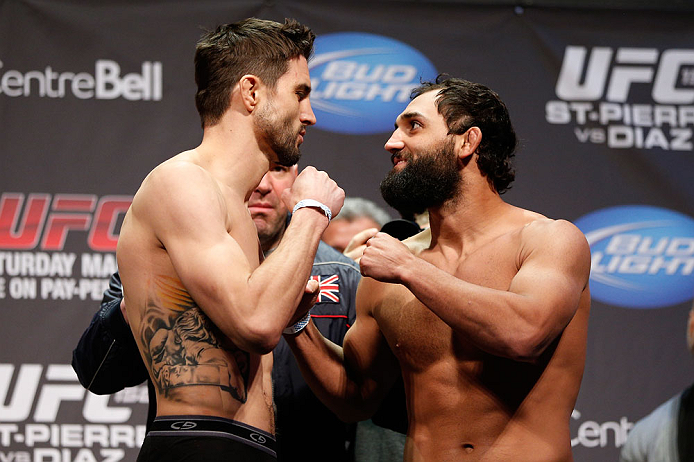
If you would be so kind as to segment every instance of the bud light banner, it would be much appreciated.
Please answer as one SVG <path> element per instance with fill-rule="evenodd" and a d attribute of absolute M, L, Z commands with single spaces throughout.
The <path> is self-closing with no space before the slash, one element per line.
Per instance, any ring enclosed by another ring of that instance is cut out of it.
<path fill-rule="evenodd" d="M 319 36 L 315 44 L 315 54 L 309 65 L 313 89 L 311 96 L 319 128 L 339 133 L 356 134 L 386 133 L 392 131 L 394 119 L 409 102 L 411 90 L 421 82 L 433 80 L 437 72 L 427 57 L 412 47 L 393 38 L 367 33 L 344 32 Z"/>
<path fill-rule="evenodd" d="M 349 196 L 369 198 L 397 218 L 379 194 L 379 183 L 393 167 L 385 145 L 414 88 L 442 73 L 480 83 L 493 89 L 507 105 L 519 141 L 515 159 L 516 179 L 502 200 L 551 218 L 570 220 L 585 234 L 591 250 L 591 304 L 585 366 L 580 392 L 569 423 L 573 459 L 579 462 L 617 461 L 635 423 L 694 382 L 694 360 L 686 345 L 687 322 L 694 295 L 694 6 L 675 0 L 665 0 L 637 8 L 621 0 L 590 9 L 585 2 L 532 2 L 532 6 L 519 6 L 517 2 L 419 2 L 405 1 L 339 2 L 261 1 L 229 2 L 181 0 L 176 2 L 101 0 L 97 2 L 5 0 L 0 5 L 0 462 L 98 462 L 135 460 L 144 437 L 148 398 L 144 383 L 101 397 L 83 389 L 70 365 L 74 347 L 97 310 L 111 274 L 117 270 L 116 249 L 123 219 L 142 180 L 158 163 L 199 145 L 203 133 L 195 106 L 194 44 L 206 30 L 252 16 L 279 21 L 289 16 L 309 26 L 317 35 L 309 67 L 311 82 L 310 101 L 318 123 L 306 130 L 299 169 L 311 165 L 330 174 Z M 411 152 L 427 154 L 431 139 L 418 137 Z"/>
<path fill-rule="evenodd" d="M 691 300 L 694 296 L 694 219 L 677 212 L 649 206 L 621 206 L 596 211 L 580 218 L 575 223 L 584 233 L 591 247 L 592 260 L 591 277 L 591 289 L 593 298 L 609 304 L 630 308 L 658 308 L 674 305 Z"/>

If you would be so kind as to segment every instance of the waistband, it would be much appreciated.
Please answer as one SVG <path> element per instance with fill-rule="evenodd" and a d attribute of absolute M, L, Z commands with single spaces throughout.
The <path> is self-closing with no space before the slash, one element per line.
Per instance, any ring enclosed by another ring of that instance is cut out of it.
<path fill-rule="evenodd" d="M 276 442 L 274 436 L 267 432 L 244 423 L 220 417 L 200 415 L 170 415 L 156 417 L 151 426 L 147 436 L 212 436 L 232 439 L 259 449 L 276 457 Z"/>

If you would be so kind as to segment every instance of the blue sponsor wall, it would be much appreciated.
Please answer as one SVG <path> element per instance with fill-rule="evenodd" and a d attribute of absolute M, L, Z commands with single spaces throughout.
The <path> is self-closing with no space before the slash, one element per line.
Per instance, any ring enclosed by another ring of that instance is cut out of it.
<path fill-rule="evenodd" d="M 628 308 L 654 309 L 681 304 L 690 300 L 694 291 L 694 280 L 692 273 L 694 262 L 691 257 L 694 246 L 694 220 L 688 216 L 668 209 L 642 205 L 612 207 L 596 211 L 579 218 L 575 223 L 584 233 L 591 247 L 592 256 L 591 293 L 593 299 L 608 304 Z"/>
<path fill-rule="evenodd" d="M 0 2 L 0 385 L 0 454 L 3 459 L 57 461 L 134 459 L 145 428 L 146 390 L 139 386 L 110 397 L 97 397 L 82 390 L 69 366 L 71 351 L 96 308 L 107 278 L 115 268 L 115 244 L 124 211 L 145 174 L 163 160 L 200 142 L 201 130 L 195 109 L 192 55 L 202 29 L 252 16 L 278 20 L 291 16 L 311 26 L 319 36 L 311 68 L 317 126 L 308 130 L 301 163 L 326 170 L 352 196 L 365 196 L 385 206 L 377 189 L 391 162 L 383 146 L 413 84 L 442 72 L 480 82 L 496 90 L 508 105 L 519 139 L 516 182 L 504 198 L 512 204 L 575 222 L 590 240 L 593 259 L 591 283 L 593 296 L 585 374 L 571 424 L 574 458 L 579 461 L 614 461 L 633 423 L 694 380 L 694 360 L 686 349 L 685 327 L 694 292 L 694 15 L 691 9 L 625 9 L 490 5 L 443 2 L 180 1 L 173 3 L 153 1 L 48 2 L 8 0 Z"/>
<path fill-rule="evenodd" d="M 317 120 L 316 127 L 333 132 L 358 135 L 386 133 L 392 129 L 395 118 L 409 102 L 412 89 L 422 81 L 434 80 L 438 74 L 435 68 L 425 55 L 407 44 L 386 36 L 367 33 L 341 32 L 321 35 L 316 39 L 314 56 L 309 66 L 312 78 L 312 102 Z"/>

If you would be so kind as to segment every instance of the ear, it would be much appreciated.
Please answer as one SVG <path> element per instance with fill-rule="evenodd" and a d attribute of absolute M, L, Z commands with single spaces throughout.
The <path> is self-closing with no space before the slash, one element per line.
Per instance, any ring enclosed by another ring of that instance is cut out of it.
<path fill-rule="evenodd" d="M 476 152 L 481 142 L 482 138 L 482 132 L 478 127 L 474 126 L 469 129 L 461 136 L 460 141 L 460 145 L 457 152 L 459 158 L 463 159 L 470 156 Z"/>
<path fill-rule="evenodd" d="M 242 76 L 239 82 L 239 91 L 244 107 L 250 112 L 252 112 L 259 102 L 259 90 L 262 84 L 259 78 L 254 75 L 249 74 Z"/>

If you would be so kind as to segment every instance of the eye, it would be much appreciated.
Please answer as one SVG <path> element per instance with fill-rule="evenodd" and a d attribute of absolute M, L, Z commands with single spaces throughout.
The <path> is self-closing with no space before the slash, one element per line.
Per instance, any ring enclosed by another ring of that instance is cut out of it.
<path fill-rule="evenodd" d="M 422 126 L 422 124 L 416 120 L 410 120 L 410 128 L 414 130 L 414 129 L 421 128 Z"/>

